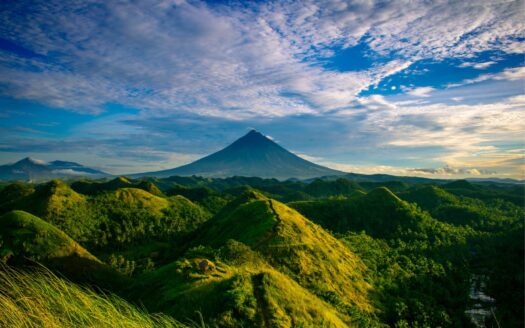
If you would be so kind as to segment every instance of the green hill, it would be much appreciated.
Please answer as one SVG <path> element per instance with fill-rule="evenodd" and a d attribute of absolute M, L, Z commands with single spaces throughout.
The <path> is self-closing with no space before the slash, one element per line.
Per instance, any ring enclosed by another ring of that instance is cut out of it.
<path fill-rule="evenodd" d="M 33 192 L 12 202 L 9 208 L 11 210 L 22 210 L 37 216 L 61 229 L 74 239 L 80 242 L 84 242 L 91 239 L 91 233 L 98 228 L 98 223 L 86 196 L 79 194 L 73 190 L 65 183 L 59 180 L 53 180 L 45 184 L 37 185 Z"/>
<path fill-rule="evenodd" d="M 99 197 L 108 203 L 108 205 L 119 206 L 126 206 L 132 208 L 141 208 L 155 215 L 161 215 L 163 210 L 169 206 L 169 202 L 167 199 L 159 197 L 141 189 L 133 188 L 121 188 L 105 194 L 104 197 Z"/>
<path fill-rule="evenodd" d="M 305 218 L 297 212 L 283 204 L 252 191 L 244 194 L 224 208 L 219 214 L 205 224 L 197 233 L 194 240 L 195 245 L 201 244 L 213 247 L 219 247 L 225 244 L 227 240 L 232 239 L 242 242 L 261 254 L 274 267 L 297 281 L 301 286 L 310 290 L 323 299 L 335 305 L 344 313 L 357 312 L 369 313 L 373 311 L 368 299 L 369 284 L 364 280 L 363 273 L 365 267 L 361 260 L 339 241 L 320 227 Z"/>
<path fill-rule="evenodd" d="M 164 196 L 163 192 L 160 190 L 154 182 L 146 180 L 142 180 L 138 182 L 132 181 L 125 177 L 121 176 L 116 178 L 109 181 L 101 182 L 92 181 L 88 180 L 83 180 L 72 183 L 71 188 L 76 191 L 82 194 L 87 195 L 95 195 L 106 192 L 110 191 L 114 191 L 123 188 L 135 188 L 144 190 L 154 195 L 162 197 Z"/>
<path fill-rule="evenodd" d="M 29 262 L 39 262 L 56 270 L 77 281 L 97 283 L 97 285 L 116 288 L 123 281 L 118 274 L 100 261 L 63 232 L 57 228 L 37 217 L 22 211 L 12 211 L 0 217 L 0 254 L 2 262 L 13 264 L 24 264 Z"/>
<path fill-rule="evenodd" d="M 135 187 L 146 191 L 156 196 L 162 197 L 165 195 L 164 194 L 153 182 L 144 180 L 144 181 L 139 182 Z"/>
<path fill-rule="evenodd" d="M 402 200 L 385 187 L 381 187 L 373 190 L 366 194 L 360 194 L 356 193 L 348 199 L 330 199 L 299 202 L 291 202 L 290 206 L 327 229 L 335 232 L 342 233 L 349 231 L 364 231 L 372 237 L 386 239 L 393 239 L 400 238 L 405 241 L 424 240 L 431 234 L 434 240 L 454 239 L 456 235 L 451 227 L 434 219 L 414 205 Z"/>
<path fill-rule="evenodd" d="M 475 198 L 468 197 L 459 193 L 458 197 L 452 192 L 457 192 L 458 189 L 451 189 L 445 190 L 440 187 L 428 185 L 422 186 L 414 186 L 405 192 L 399 193 L 399 196 L 405 200 L 415 203 L 423 209 L 429 212 L 437 220 L 459 226 L 469 226 L 482 231 L 492 231 L 500 229 L 506 226 L 510 228 L 523 219 L 519 216 L 520 208 L 510 202 L 494 197 L 495 192 L 490 193 L 494 199 L 486 201 L 479 199 L 485 191 L 480 187 L 476 187 L 465 181 L 460 180 L 446 185 L 447 186 L 461 186 L 465 187 L 472 186 L 469 188 L 460 190 L 471 192 L 476 189 Z"/>
<path fill-rule="evenodd" d="M 407 201 L 416 203 L 423 209 L 431 212 L 440 206 L 445 205 L 451 205 L 459 203 L 458 197 L 446 191 L 440 187 L 432 185 L 422 185 L 420 186 L 415 186 L 404 192 L 398 193 L 401 198 Z"/>
<path fill-rule="evenodd" d="M 279 272 L 272 267 L 255 252 L 242 243 L 230 240 L 212 255 L 192 250 L 182 258 L 153 272 L 142 275 L 132 287 L 133 293 L 150 309 L 171 314 L 178 318 L 198 319 L 195 311 L 199 311 L 210 326 L 231 327 L 345 327 L 355 324 L 350 317 L 337 311 L 333 306 L 322 300 L 286 275 Z M 154 296 L 149 292 L 152 288 L 156 291 Z"/>
<path fill-rule="evenodd" d="M 26 257 L 36 261 L 72 256 L 82 257 L 94 261 L 98 260 L 64 233 L 52 225 L 35 216 L 23 211 L 12 211 L 0 217 L 0 233 L 2 237 L 2 257 L 7 260 L 11 257 L 18 258 L 22 258 Z"/>
<path fill-rule="evenodd" d="M 209 218 L 209 213 L 182 196 L 174 196 L 167 198 L 158 197 L 140 189 L 132 188 L 122 188 L 115 191 L 104 193 L 93 198 L 92 202 L 102 221 L 106 222 L 106 234 L 113 237 L 112 242 L 117 244 L 130 243 L 140 243 L 154 238 L 158 240 L 170 240 L 180 235 L 194 230 Z"/>
<path fill-rule="evenodd" d="M 38 185 L 32 193 L 26 193 L 25 197 L 20 198 L 12 205 L 19 209 L 23 208 L 25 210 L 41 217 L 50 217 L 59 215 L 59 213 L 70 208 L 77 207 L 86 202 L 86 198 L 73 190 L 65 183 L 59 180 L 52 180 L 49 182 L 44 184 Z"/>
<path fill-rule="evenodd" d="M 37 186 L 34 192 L 19 198 L 10 204 L 9 209 L 23 210 L 33 214 L 54 225 L 79 242 L 87 246 L 97 248 L 120 244 L 139 243 L 155 238 L 166 240 L 194 229 L 209 218 L 210 214 L 184 197 L 176 196 L 167 198 L 154 195 L 144 190 L 135 188 L 122 188 L 97 194 L 93 196 L 85 196 L 76 192 L 61 180 L 54 180 L 48 183 Z M 123 179 L 116 179 L 114 185 L 129 184 Z"/>

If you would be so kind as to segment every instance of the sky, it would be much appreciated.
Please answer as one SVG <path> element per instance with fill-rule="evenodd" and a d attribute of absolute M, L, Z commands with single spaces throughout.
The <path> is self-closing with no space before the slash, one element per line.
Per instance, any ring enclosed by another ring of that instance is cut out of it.
<path fill-rule="evenodd" d="M 443 178 L 483 177 L 525 178 L 525 1 L 308 1 L 186 1 L 182 0 L 100 1 L 36 1 L 6 0 L 0 1 L 0 164 L 11 163 L 28 156 L 46 160 L 72 160 L 116 175 L 178 167 L 222 148 L 254 128 L 296 154 L 320 164 L 349 172 L 394 174 Z"/>

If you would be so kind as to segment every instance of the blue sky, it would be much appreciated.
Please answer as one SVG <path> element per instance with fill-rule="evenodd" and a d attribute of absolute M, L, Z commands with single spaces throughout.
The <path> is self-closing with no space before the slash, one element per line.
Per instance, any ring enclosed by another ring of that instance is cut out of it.
<path fill-rule="evenodd" d="M 176 167 L 222 148 L 254 127 L 293 152 L 321 164 L 346 171 L 450 178 L 494 176 L 520 178 L 524 176 L 525 69 L 524 64 L 525 22 L 523 1 L 315 1 L 208 2 L 176 0 L 154 1 L 1 1 L 0 11 L 0 165 L 28 156 L 46 160 L 70 160 L 118 174 Z"/>

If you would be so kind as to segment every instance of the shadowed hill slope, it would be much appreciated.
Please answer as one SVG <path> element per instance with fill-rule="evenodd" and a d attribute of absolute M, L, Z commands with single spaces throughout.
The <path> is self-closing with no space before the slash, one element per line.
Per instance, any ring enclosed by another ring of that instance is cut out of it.
<path fill-rule="evenodd" d="M 445 205 L 449 205 L 456 204 L 460 201 L 456 196 L 448 192 L 437 186 L 429 185 L 425 185 L 421 186 L 415 186 L 404 192 L 399 193 L 400 197 L 407 201 L 416 203 L 422 208 L 430 212 L 440 206 Z"/>
<path fill-rule="evenodd" d="M 422 211 L 415 205 L 402 200 L 385 187 L 381 187 L 373 190 L 366 194 L 355 194 L 347 199 L 329 199 L 309 201 L 291 202 L 290 206 L 327 229 L 335 232 L 344 233 L 348 231 L 364 231 L 371 236 L 378 238 L 389 239 L 401 238 L 406 241 L 410 241 L 426 238 L 428 232 L 432 231 L 432 235 L 437 238 L 455 238 L 451 227 L 430 217 L 426 212 Z"/>

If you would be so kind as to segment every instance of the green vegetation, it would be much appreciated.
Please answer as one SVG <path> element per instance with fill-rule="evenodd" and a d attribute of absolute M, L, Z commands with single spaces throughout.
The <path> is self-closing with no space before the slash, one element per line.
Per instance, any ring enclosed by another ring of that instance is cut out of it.
<path fill-rule="evenodd" d="M 38 216 L 59 228 L 86 247 L 99 250 L 109 248 L 113 249 L 119 245 L 137 244 L 153 238 L 164 240 L 171 240 L 191 231 L 211 216 L 208 212 L 182 196 L 176 196 L 167 198 L 154 195 L 144 190 L 135 188 L 119 188 L 115 190 L 98 193 L 93 196 L 83 195 L 76 192 L 63 182 L 54 180 L 39 186 L 32 193 L 15 193 L 18 197 L 10 197 L 11 201 L 0 210 L 4 212 L 11 209 L 20 209 Z M 109 181 L 108 185 L 130 185 L 129 181 L 123 178 Z M 153 191 L 158 190 L 157 186 L 152 188 Z"/>
<path fill-rule="evenodd" d="M 137 180 L 120 177 L 109 181 L 78 181 L 71 184 L 56 180 L 40 184 L 15 183 L 3 186 L 0 192 L 0 259 L 9 266 L 0 269 L 0 283 L 10 286 L 8 291 L 0 285 L 0 302 L 15 313 L 7 322 L 15 326 L 114 326 L 115 320 L 120 320 L 120 326 L 175 326 L 203 321 L 208 327 L 474 327 L 467 312 L 477 301 L 471 298 L 472 289 L 490 296 L 481 306 L 489 314 L 484 318 L 486 326 L 523 327 L 524 229 L 523 185 L 477 184 L 461 181 L 441 185 L 403 181 L 368 182 L 345 179 L 317 179 L 309 182 L 237 177 L 222 179 L 183 177 Z M 139 304 L 149 311 L 162 314 L 149 315 L 129 304 Z M 35 268 L 45 266 L 67 281 Z M 9 313 L 0 309 L 0 321 Z M 58 295 L 67 295 L 61 305 Z M 109 291 L 123 297 L 107 296 Z M 21 297 L 32 293 L 35 299 Z"/>
<path fill-rule="evenodd" d="M 28 213 L 21 211 L 12 211 L 0 217 L 0 237 L 2 248 L 1 256 L 4 262 L 12 258 L 28 258 L 35 261 L 66 257 L 71 255 L 89 259 L 87 260 L 97 261 L 95 257 L 93 256 L 64 233 L 50 224 Z"/>
<path fill-rule="evenodd" d="M 22 211 L 12 211 L 0 217 L 0 261 L 13 265 L 25 265 L 39 262 L 75 281 L 91 283 L 104 288 L 110 287 L 116 290 L 122 287 L 126 282 L 119 274 L 103 263 L 59 229 L 35 216 Z"/>
<path fill-rule="evenodd" d="M 199 310 L 211 326 L 231 327 L 248 326 L 275 327 L 305 326 L 328 327 L 346 327 L 351 322 L 350 318 L 339 313 L 332 306 L 318 298 L 289 277 L 272 268 L 259 254 L 247 246 L 234 240 L 229 240 L 223 247 L 216 249 L 199 247 L 189 250 L 181 259 L 153 272 L 142 275 L 133 288 L 134 291 L 143 291 L 139 298 L 151 309 L 171 314 L 178 318 L 188 317 L 194 319 L 198 318 L 195 311 Z M 155 296 L 148 296 L 147 290 L 152 287 L 159 291 Z"/>
<path fill-rule="evenodd" d="M 0 265 L 0 321 L 4 327 L 54 327 L 58 328 L 81 327 L 141 327 L 185 327 L 169 316 L 158 314 L 151 315 L 142 310 L 111 294 L 99 294 L 90 289 L 76 285 L 55 275 L 49 271 L 43 269 L 36 271 L 23 272 Z"/>
<path fill-rule="evenodd" d="M 367 294 L 370 287 L 362 275 L 364 267 L 361 261 L 339 241 L 325 231 L 282 203 L 267 198 L 256 192 L 249 192 L 241 196 L 226 207 L 215 217 L 204 225 L 196 235 L 194 244 L 205 244 L 214 247 L 224 245 L 227 240 L 232 239 L 242 242 L 261 254 L 274 267 L 294 278 L 298 283 L 323 299 L 338 307 L 343 313 L 359 312 L 368 313 L 372 311 L 372 307 L 369 303 Z"/>

